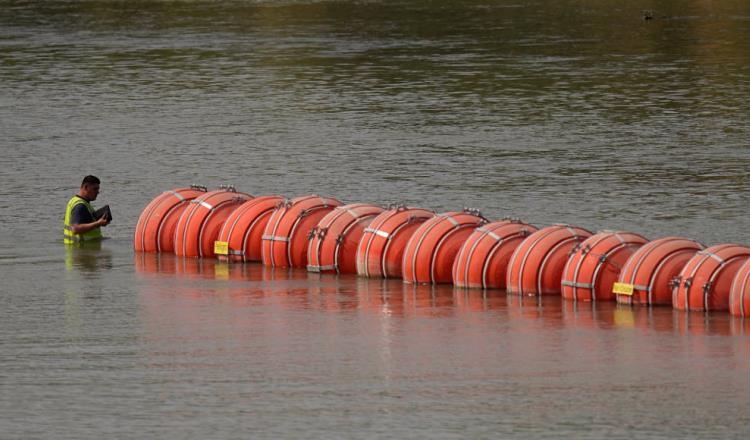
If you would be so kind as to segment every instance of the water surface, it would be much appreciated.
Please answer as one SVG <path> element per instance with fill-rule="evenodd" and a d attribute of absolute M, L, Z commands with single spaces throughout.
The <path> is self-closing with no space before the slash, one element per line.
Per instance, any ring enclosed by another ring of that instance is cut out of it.
<path fill-rule="evenodd" d="M 256 437 L 431 438 L 566 437 L 587 438 L 746 438 L 748 433 L 748 323 L 722 314 L 685 314 L 666 309 L 630 309 L 607 304 L 573 306 L 556 299 L 520 299 L 502 293 L 405 286 L 398 282 L 271 271 L 258 266 L 217 266 L 212 262 L 136 256 L 130 248 L 133 229 L 141 209 L 162 190 L 194 183 L 215 186 L 228 183 L 254 195 L 327 193 L 346 202 L 403 203 L 444 211 L 476 206 L 490 219 L 514 217 L 542 226 L 566 222 L 590 229 L 626 229 L 654 238 L 676 234 L 711 244 L 750 243 L 749 197 L 750 5 L 743 1 L 448 1 L 0 1 L 0 219 L 4 223 L 0 240 L 0 438 L 221 438 Z M 115 219 L 102 250 L 66 253 L 60 240 L 63 209 L 85 173 L 104 179 L 99 202 L 112 204 Z"/>

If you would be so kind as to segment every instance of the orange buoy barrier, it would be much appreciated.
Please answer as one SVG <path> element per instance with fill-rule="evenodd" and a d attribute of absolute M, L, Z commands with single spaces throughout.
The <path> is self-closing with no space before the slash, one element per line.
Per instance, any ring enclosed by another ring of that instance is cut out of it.
<path fill-rule="evenodd" d="M 511 255 L 526 237 L 539 229 L 534 226 L 515 220 L 503 220 L 486 224 L 475 229 L 460 249 L 454 264 L 452 275 L 454 285 L 461 287 L 506 289 L 507 270 Z"/>
<path fill-rule="evenodd" d="M 308 246 L 308 261 L 307 270 L 312 272 L 329 273 L 356 273 L 356 253 L 358 245 L 365 229 L 377 215 L 383 212 L 383 208 L 374 205 L 361 203 L 341 206 L 335 208 L 321 219 L 317 226 L 312 229 Z"/>
<path fill-rule="evenodd" d="M 734 278 L 730 288 L 729 305 L 729 311 L 732 315 L 739 316 L 750 316 L 750 258 L 739 268 Z"/>
<path fill-rule="evenodd" d="M 136 252 L 174 252 L 174 231 L 180 216 L 190 201 L 206 193 L 207 189 L 201 186 L 193 185 L 186 188 L 180 188 L 163 192 L 152 200 L 143 210 L 136 225 L 134 236 L 134 248 Z"/>
<path fill-rule="evenodd" d="M 679 273 L 687 262 L 697 252 L 704 248 L 702 244 L 696 241 L 679 237 L 665 237 L 647 243 L 632 254 L 623 267 L 617 282 L 613 287 L 613 292 L 616 296 L 616 302 L 624 304 L 661 305 L 672 305 L 672 281 Z"/>
<path fill-rule="evenodd" d="M 273 267 L 307 267 L 308 235 L 324 216 L 343 203 L 333 198 L 310 195 L 282 201 L 273 212 L 267 224 L 262 237 L 262 264 Z"/>
<path fill-rule="evenodd" d="M 477 210 L 465 210 L 460 212 L 448 212 L 437 215 L 427 220 L 420 225 L 409 240 L 404 251 L 402 264 L 404 281 L 408 283 L 452 283 L 452 269 L 455 258 L 464 242 L 475 229 L 488 222 Z"/>
<path fill-rule="evenodd" d="M 402 263 L 404 251 L 409 240 L 420 225 L 434 216 L 434 212 L 424 209 L 396 205 L 378 215 L 364 231 L 358 246 L 356 257 L 357 274 L 369 277 L 402 278 Z"/>
<path fill-rule="evenodd" d="M 648 242 L 644 236 L 630 232 L 619 232 L 603 231 L 592 236 L 580 243 L 572 250 L 576 251 L 569 258 L 563 271 L 561 286 L 563 298 L 575 301 L 615 301 L 615 295 L 612 291 L 613 286 L 618 279 L 623 266 L 630 256 L 638 249 Z"/>
<path fill-rule="evenodd" d="M 256 197 L 245 202 L 234 210 L 223 224 L 215 244 L 215 251 L 219 260 L 240 261 L 261 261 L 262 235 L 273 211 L 285 198 L 276 195 Z"/>
<path fill-rule="evenodd" d="M 590 231 L 579 227 L 567 225 L 553 225 L 537 231 L 528 236 L 515 250 L 511 257 L 508 267 L 506 289 L 508 293 L 515 293 L 521 295 L 559 295 L 561 291 L 561 280 L 564 267 L 568 259 L 570 251 L 579 243 L 592 235 Z"/>
<path fill-rule="evenodd" d="M 214 257 L 214 243 L 218 237 L 219 231 L 230 214 L 241 204 L 253 197 L 248 194 L 238 192 L 231 186 L 206 193 L 201 196 L 190 201 L 188 206 L 179 218 L 175 231 L 175 254 L 179 256 L 194 257 Z"/>
<path fill-rule="evenodd" d="M 750 248 L 734 244 L 719 244 L 698 252 L 687 262 L 673 284 L 674 289 L 672 303 L 674 308 L 681 310 L 716 310 L 725 311 L 729 309 L 729 295 L 732 282 L 740 267 L 750 256 Z"/>

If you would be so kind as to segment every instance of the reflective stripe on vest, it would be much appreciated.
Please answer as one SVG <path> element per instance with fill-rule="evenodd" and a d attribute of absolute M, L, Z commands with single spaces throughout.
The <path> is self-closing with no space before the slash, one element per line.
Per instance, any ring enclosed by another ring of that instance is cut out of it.
<path fill-rule="evenodd" d="M 83 241 L 98 240 L 102 238 L 101 227 L 96 228 L 83 234 L 74 234 L 70 222 L 72 210 L 79 204 L 83 204 L 92 216 L 93 217 L 94 210 L 88 201 L 76 195 L 70 199 L 67 205 L 64 222 L 64 244 L 75 244 Z"/>

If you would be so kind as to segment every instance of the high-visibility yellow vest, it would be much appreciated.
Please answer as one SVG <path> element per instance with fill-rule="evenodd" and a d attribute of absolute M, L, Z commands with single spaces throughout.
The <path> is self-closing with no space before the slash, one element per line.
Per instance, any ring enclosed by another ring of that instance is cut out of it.
<path fill-rule="evenodd" d="M 82 234 L 74 234 L 70 222 L 71 215 L 73 208 L 82 203 L 93 216 L 94 210 L 88 201 L 76 195 L 71 198 L 68 202 L 65 215 L 64 234 L 64 244 L 74 244 L 92 240 L 98 240 L 102 239 L 101 227 L 98 227 Z"/>

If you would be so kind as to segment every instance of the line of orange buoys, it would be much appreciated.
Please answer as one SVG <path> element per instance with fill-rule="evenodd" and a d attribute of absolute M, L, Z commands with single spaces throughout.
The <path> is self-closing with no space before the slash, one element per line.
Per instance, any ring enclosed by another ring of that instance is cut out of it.
<path fill-rule="evenodd" d="M 167 252 L 186 257 L 216 258 L 234 262 L 259 262 L 270 267 L 296 267 L 322 273 L 355 273 L 365 277 L 401 278 L 407 283 L 448 283 L 467 288 L 503 289 L 518 295 L 557 295 L 571 301 L 609 301 L 637 305 L 670 305 L 679 310 L 727 311 L 740 317 L 750 313 L 750 248 L 735 244 L 723 244 L 707 247 L 696 241 L 679 237 L 665 237 L 651 241 L 636 233 L 624 231 L 602 231 L 595 234 L 581 227 L 560 224 L 541 228 L 516 220 L 490 222 L 477 211 L 468 209 L 437 214 L 430 210 L 399 205 L 386 208 L 360 203 L 346 205 L 334 198 L 311 195 L 287 199 L 277 195 L 254 197 L 227 185 L 211 192 L 199 185 L 162 192 L 145 207 L 135 228 L 134 245 L 137 252 Z"/>

